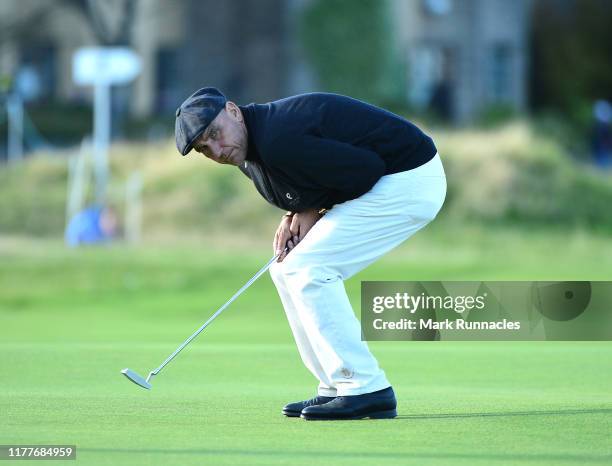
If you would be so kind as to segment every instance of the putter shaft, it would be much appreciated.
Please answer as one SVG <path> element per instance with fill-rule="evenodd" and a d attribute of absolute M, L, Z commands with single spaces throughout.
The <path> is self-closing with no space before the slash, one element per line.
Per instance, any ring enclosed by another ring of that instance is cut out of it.
<path fill-rule="evenodd" d="M 264 273 L 267 271 L 280 255 L 279 253 L 269 260 L 267 264 L 263 267 L 244 285 L 222 306 L 199 328 L 186 340 L 156 369 L 150 372 L 146 380 L 148 383 L 152 377 L 156 375 L 171 361 L 195 338 L 224 310 L 253 283 Z"/>

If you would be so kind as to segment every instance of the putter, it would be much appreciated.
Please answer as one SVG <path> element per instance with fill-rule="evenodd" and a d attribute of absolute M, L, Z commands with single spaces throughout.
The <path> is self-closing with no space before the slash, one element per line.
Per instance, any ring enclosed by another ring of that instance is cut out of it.
<path fill-rule="evenodd" d="M 226 308 L 265 272 L 266 272 L 282 253 L 276 255 L 261 269 L 241 288 L 220 308 L 195 332 L 183 343 L 156 369 L 150 372 L 146 379 L 127 367 L 120 372 L 127 377 L 130 381 L 143 388 L 149 390 L 153 387 L 150 382 L 152 377 L 155 376 L 171 361 L 196 337 Z"/>

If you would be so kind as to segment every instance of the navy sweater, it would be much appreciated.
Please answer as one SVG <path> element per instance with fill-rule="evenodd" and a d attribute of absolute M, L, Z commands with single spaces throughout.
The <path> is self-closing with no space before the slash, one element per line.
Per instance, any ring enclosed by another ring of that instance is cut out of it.
<path fill-rule="evenodd" d="M 325 93 L 311 93 L 291 97 L 265 104 L 251 104 L 241 107 L 248 133 L 248 149 L 246 163 L 239 167 L 254 183 L 259 192 L 266 200 L 279 208 L 298 212 L 310 208 L 330 208 L 335 204 L 356 198 L 369 191 L 382 176 L 415 168 L 431 160 L 437 152 L 433 141 L 413 124 L 401 117 L 385 110 L 349 97 Z"/>

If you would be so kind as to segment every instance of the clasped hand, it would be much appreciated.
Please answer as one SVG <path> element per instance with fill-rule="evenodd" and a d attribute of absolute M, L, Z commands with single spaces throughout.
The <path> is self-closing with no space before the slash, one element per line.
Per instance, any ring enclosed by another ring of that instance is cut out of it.
<path fill-rule="evenodd" d="M 279 255 L 277 262 L 281 262 L 294 247 L 301 242 L 311 228 L 321 217 L 316 209 L 311 209 L 296 213 L 291 216 L 284 216 L 281 221 L 274 238 L 273 247 L 275 254 Z"/>

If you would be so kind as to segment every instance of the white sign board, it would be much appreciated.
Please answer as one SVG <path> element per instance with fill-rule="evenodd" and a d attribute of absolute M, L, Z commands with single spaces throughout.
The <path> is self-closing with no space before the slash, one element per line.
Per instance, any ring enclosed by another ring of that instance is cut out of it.
<path fill-rule="evenodd" d="M 107 85 L 126 84 L 133 80 L 139 73 L 141 69 L 141 61 L 139 56 L 135 52 L 128 48 L 122 47 L 84 47 L 77 50 L 73 56 L 73 78 L 74 82 L 80 85 L 93 85 L 98 84 Z"/>

